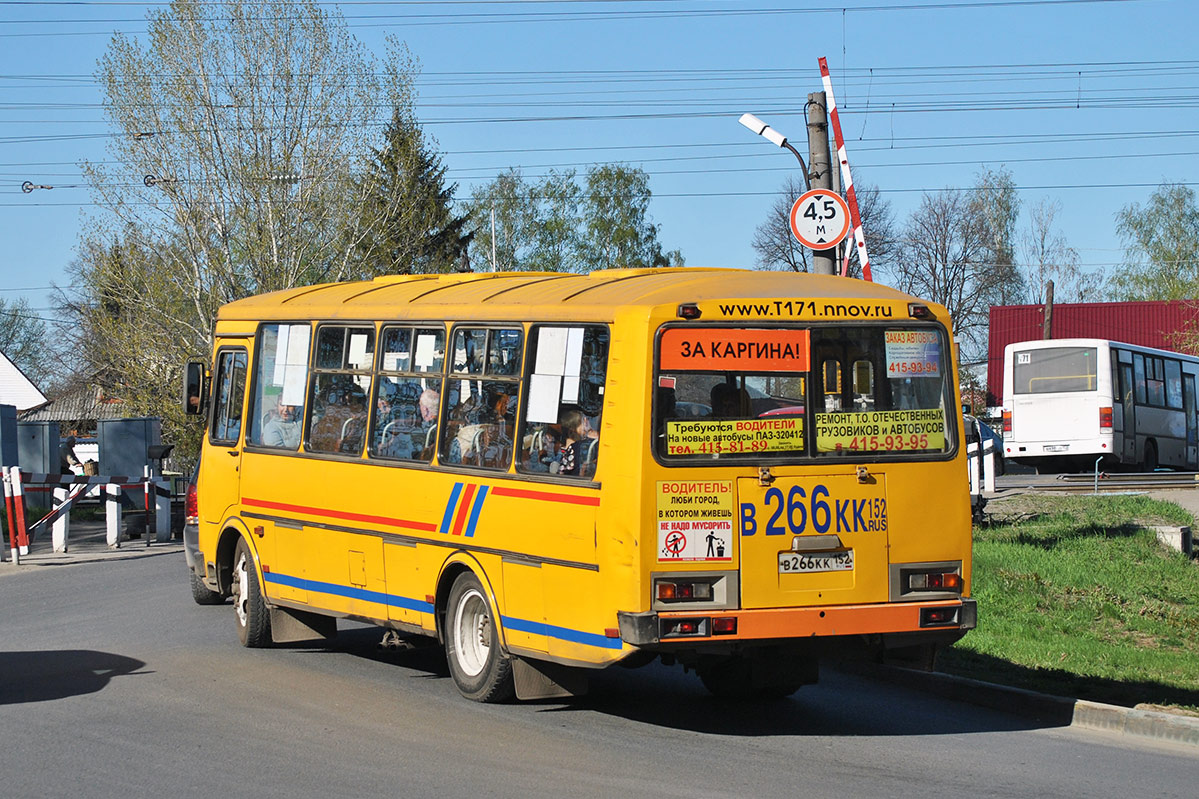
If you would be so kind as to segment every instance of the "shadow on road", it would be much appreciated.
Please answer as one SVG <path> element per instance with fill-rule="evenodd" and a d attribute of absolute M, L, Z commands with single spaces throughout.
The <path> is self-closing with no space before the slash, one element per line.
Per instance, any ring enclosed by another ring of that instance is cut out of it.
<path fill-rule="evenodd" d="M 950 674 L 1060 696 L 1070 697 L 1129 707 L 1142 703 L 1199 707 L 1199 691 L 1149 680 L 1125 681 L 1078 674 L 1058 669 L 1026 667 L 1003 659 L 967 650 L 952 649 L 938 663 L 938 668 Z"/>
<path fill-rule="evenodd" d="M 142 661 L 119 655 L 89 650 L 49 650 L 45 651 L 28 651 L 0 652 L 0 705 L 48 701 L 97 692 L 106 687 L 111 678 L 135 673 L 146 664 Z"/>
<path fill-rule="evenodd" d="M 822 667 L 820 684 L 802 687 L 792 698 L 772 701 L 727 701 L 712 697 L 693 673 L 655 663 L 638 669 L 613 668 L 590 672 L 590 694 L 565 701 L 553 700 L 522 704 L 532 713 L 593 712 L 664 728 L 714 734 L 751 737 L 785 735 L 818 736 L 891 736 L 942 735 L 1049 728 L 1069 724 L 1069 719 L 1033 719 L 976 707 L 831 667 Z M 399 649 L 378 648 L 383 630 L 365 627 L 344 629 L 324 649 L 411 670 L 431 680 L 449 679 L 442 649 L 432 639 L 417 637 L 404 639 L 411 646 Z"/>

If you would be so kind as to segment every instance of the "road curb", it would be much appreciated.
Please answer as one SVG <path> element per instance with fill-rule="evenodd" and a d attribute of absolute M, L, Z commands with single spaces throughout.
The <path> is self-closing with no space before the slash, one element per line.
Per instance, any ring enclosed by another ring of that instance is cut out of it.
<path fill-rule="evenodd" d="M 1199 718 L 1163 712 L 1125 707 L 1084 700 L 1074 699 L 980 681 L 939 672 L 926 672 L 876 664 L 842 663 L 838 667 L 846 671 L 914 688 L 955 700 L 1029 717 L 1052 726 L 1070 726 L 1116 733 L 1123 735 L 1162 740 L 1199 747 Z"/>

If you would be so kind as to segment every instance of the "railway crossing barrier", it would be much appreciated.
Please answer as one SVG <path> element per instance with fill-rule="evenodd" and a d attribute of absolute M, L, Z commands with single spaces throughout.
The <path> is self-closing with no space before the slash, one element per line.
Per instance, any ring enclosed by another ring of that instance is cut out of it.
<path fill-rule="evenodd" d="M 110 549 L 117 549 L 122 543 L 122 489 L 142 487 L 146 517 L 145 543 L 171 541 L 171 499 L 170 484 L 160 476 L 153 475 L 149 466 L 144 468 L 142 477 L 27 473 L 14 466 L 3 468 L 3 482 L 12 562 L 18 563 L 21 556 L 28 555 L 30 542 L 49 526 L 54 552 L 66 552 L 69 544 L 69 512 L 74 503 L 94 490 L 102 493 L 106 511 L 106 540 Z M 55 505 L 45 516 L 31 524 L 27 523 L 25 495 L 27 486 L 51 487 Z"/>

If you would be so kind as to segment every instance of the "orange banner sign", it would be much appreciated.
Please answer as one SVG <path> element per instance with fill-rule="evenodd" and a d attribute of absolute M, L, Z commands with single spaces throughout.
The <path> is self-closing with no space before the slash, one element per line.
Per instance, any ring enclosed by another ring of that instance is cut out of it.
<path fill-rule="evenodd" d="M 796 329 L 671 328 L 662 333 L 660 348 L 660 369 L 664 371 L 729 371 L 749 373 L 807 372 L 809 368 L 809 331 Z"/>

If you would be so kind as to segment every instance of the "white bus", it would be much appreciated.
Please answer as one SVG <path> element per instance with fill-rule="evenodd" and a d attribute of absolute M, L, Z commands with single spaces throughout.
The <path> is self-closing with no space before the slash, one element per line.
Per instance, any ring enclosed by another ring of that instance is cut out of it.
<path fill-rule="evenodd" d="M 1196 380 L 1199 373 L 1199 357 L 1101 339 L 1050 339 L 1008 344 L 1004 351 L 1003 416 L 1004 458 L 1036 468 L 1039 473 L 1073 470 L 1092 470 L 1101 458 L 1100 468 L 1131 466 L 1149 472 L 1161 466 L 1190 470 L 1199 469 L 1199 447 L 1197 443 Z"/>

